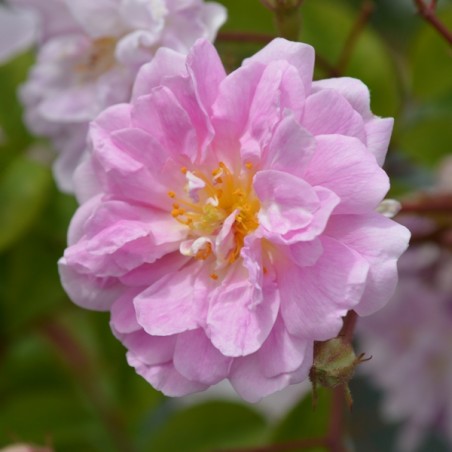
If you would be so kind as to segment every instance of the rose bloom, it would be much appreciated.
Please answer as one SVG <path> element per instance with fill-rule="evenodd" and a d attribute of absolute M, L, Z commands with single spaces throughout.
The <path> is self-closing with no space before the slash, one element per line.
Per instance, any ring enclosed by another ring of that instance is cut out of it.
<path fill-rule="evenodd" d="M 90 131 L 90 158 L 77 171 L 77 192 L 82 204 L 70 225 L 69 246 L 59 264 L 63 285 L 74 302 L 89 309 L 111 310 L 111 329 L 127 348 L 127 360 L 151 385 L 172 397 L 203 390 L 227 377 L 241 397 L 251 402 L 306 378 L 313 361 L 313 342 L 333 338 L 342 327 L 342 317 L 352 308 L 362 315 L 373 313 L 385 304 L 397 283 L 396 261 L 407 245 L 409 231 L 375 211 L 389 188 L 388 177 L 381 168 L 392 129 L 392 119 L 376 118 L 369 109 L 369 90 L 358 80 L 343 78 L 312 82 L 314 55 L 312 46 L 276 39 L 228 76 L 213 46 L 203 39 L 197 42 L 187 57 L 168 49 L 160 49 L 153 60 L 139 71 L 131 103 L 110 107 L 92 123 Z"/>
<path fill-rule="evenodd" d="M 367 374 L 375 385 L 383 391 L 382 414 L 389 420 L 402 423 L 397 449 L 403 452 L 411 452 L 418 449 L 427 434 L 431 431 L 442 432 L 452 445 L 452 366 L 451 355 L 452 333 L 452 285 L 450 277 L 452 273 L 452 254 L 432 244 L 413 246 L 400 261 L 401 267 L 400 282 L 395 295 L 387 307 L 374 316 L 365 319 L 359 324 L 358 335 L 362 349 L 374 357 L 360 369 Z"/>
<path fill-rule="evenodd" d="M 34 16 L 28 11 L 19 10 L 0 4 L 0 63 L 5 63 L 19 53 L 25 50 L 31 46 L 35 39 L 37 24 Z"/>
<path fill-rule="evenodd" d="M 32 68 L 28 79 L 21 89 L 21 97 L 26 109 L 26 123 L 34 133 L 51 138 L 59 155 L 54 167 L 57 183 L 63 191 L 72 192 L 73 172 L 83 157 L 86 146 L 86 136 L 89 122 L 108 106 L 121 102 L 129 101 L 134 80 L 139 68 L 151 60 L 159 47 L 165 46 L 185 54 L 197 39 L 203 37 L 213 40 L 218 29 L 226 19 L 225 9 L 220 4 L 195 0 L 9 0 L 11 4 L 29 13 L 33 11 L 40 20 L 39 50 L 36 63 Z"/>

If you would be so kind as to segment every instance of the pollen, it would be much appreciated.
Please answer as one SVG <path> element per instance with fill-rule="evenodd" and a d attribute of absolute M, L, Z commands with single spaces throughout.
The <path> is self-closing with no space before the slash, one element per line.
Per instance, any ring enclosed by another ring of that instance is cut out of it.
<path fill-rule="evenodd" d="M 185 188 L 185 195 L 179 196 L 173 191 L 168 191 L 168 196 L 173 200 L 171 214 L 178 222 L 189 228 L 188 237 L 194 238 L 207 237 L 215 243 L 216 237 L 222 229 L 224 221 L 234 213 L 235 219 L 230 229 L 230 233 L 233 239 L 229 249 L 222 256 L 218 257 L 210 243 L 198 251 L 193 257 L 198 260 L 208 260 L 213 263 L 220 259 L 222 263 L 231 264 L 238 260 L 247 235 L 253 232 L 259 226 L 257 214 L 260 208 L 260 203 L 254 192 L 252 185 L 252 179 L 254 175 L 253 166 L 250 162 L 243 163 L 243 168 L 234 173 L 224 162 L 220 161 L 217 166 L 207 172 L 196 168 L 189 172 L 205 184 L 193 190 L 192 180 L 188 178 L 186 166 L 181 168 L 182 174 L 187 174 L 187 182 Z M 218 279 L 217 273 L 213 273 L 209 276 L 214 280 Z M 214 260 L 210 260 L 213 255 Z"/>

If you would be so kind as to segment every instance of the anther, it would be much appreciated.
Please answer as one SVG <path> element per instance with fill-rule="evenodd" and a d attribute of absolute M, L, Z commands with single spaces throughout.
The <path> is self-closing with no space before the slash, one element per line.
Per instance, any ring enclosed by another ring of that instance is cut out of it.
<path fill-rule="evenodd" d="M 185 166 L 181 168 L 181 173 L 185 175 L 188 171 L 188 170 Z"/>
<path fill-rule="evenodd" d="M 170 198 L 175 198 L 176 194 L 174 193 L 176 192 L 170 191 L 167 193 Z"/>
<path fill-rule="evenodd" d="M 218 280 L 218 275 L 214 273 L 213 273 L 209 275 L 211 276 L 210 277 L 214 280 Z"/>
<path fill-rule="evenodd" d="M 245 165 L 245 167 L 249 170 L 253 168 L 253 166 L 251 162 L 246 162 Z"/>

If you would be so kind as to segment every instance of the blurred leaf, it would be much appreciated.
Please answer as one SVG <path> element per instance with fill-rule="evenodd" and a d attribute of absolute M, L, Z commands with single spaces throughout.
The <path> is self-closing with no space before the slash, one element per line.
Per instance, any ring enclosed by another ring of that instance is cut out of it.
<path fill-rule="evenodd" d="M 247 406 L 238 403 L 213 401 L 187 408 L 176 413 L 161 427 L 149 445 L 145 450 L 172 452 L 191 452 L 210 451 L 217 448 L 242 446 L 252 444 L 264 434 L 266 428 L 266 424 L 262 416 Z"/>
<path fill-rule="evenodd" d="M 42 166 L 25 158 L 19 157 L 11 164 L 6 169 L 1 176 L 0 183 L 0 251 L 11 245 L 21 237 L 32 225 L 40 213 L 48 197 L 52 179 L 50 171 Z"/>
<path fill-rule="evenodd" d="M 17 96 L 18 87 L 24 81 L 29 68 L 33 61 L 33 56 L 31 52 L 20 55 L 6 65 L 0 65 L 0 84 L 1 88 L 0 93 L 0 168 L 4 167 L 16 156 L 27 148 L 33 140 L 23 123 L 22 119 L 23 111 Z"/>
<path fill-rule="evenodd" d="M 400 124 L 397 128 L 396 133 L 398 144 L 403 151 L 417 162 L 422 164 L 431 166 L 437 164 L 445 156 L 452 153 L 452 92 L 449 97 L 433 104 L 421 106 L 415 109 L 415 114 L 411 114 L 404 124 Z"/>
<path fill-rule="evenodd" d="M 398 88 L 398 76 L 393 63 L 386 47 L 376 32 L 368 24 L 359 36 L 352 53 L 348 67 L 344 75 L 355 77 L 360 79 L 367 84 L 371 92 L 372 108 L 375 114 L 383 116 L 394 116 L 400 103 L 400 96 Z M 349 33 L 352 28 L 359 13 L 348 8 L 341 2 L 333 0 L 318 0 L 303 3 L 302 10 L 303 20 L 301 40 L 314 46 L 318 53 L 333 65 L 337 63 Z M 324 72 L 317 74 L 322 77 L 329 76 Z"/>
<path fill-rule="evenodd" d="M 413 42 L 411 53 L 411 66 L 412 86 L 414 94 L 421 100 L 439 99 L 443 96 L 452 93 L 452 50 L 450 46 L 429 23 L 424 22 Z M 450 29 L 452 29 L 452 6 L 438 12 L 439 19 Z"/>
<path fill-rule="evenodd" d="M 244 59 L 251 56 L 262 48 L 265 44 L 257 40 L 248 42 L 237 35 L 236 39 L 232 39 L 231 33 L 250 35 L 257 34 L 271 37 L 276 36 L 273 21 L 273 14 L 261 4 L 259 0 L 248 0 L 244 1 L 230 0 L 219 0 L 228 10 L 228 20 L 221 29 L 216 45 L 226 68 L 229 72 L 239 67 Z"/>
<path fill-rule="evenodd" d="M 29 335 L 20 337 L 9 349 L 4 359 L 0 381 L 0 397 L 1 401 L 0 420 L 0 445 L 14 441 L 33 442 L 39 444 L 51 443 L 57 450 L 72 451 L 107 452 L 116 451 L 102 421 L 85 394 L 79 391 L 75 378 L 63 368 L 48 343 L 37 336 Z"/>
<path fill-rule="evenodd" d="M 236 1 L 238 0 L 217 0 L 227 8 L 228 12 L 228 18 L 226 23 L 221 29 L 221 31 L 229 31 L 233 30 L 238 31 L 243 31 L 247 33 L 253 33 L 253 32 L 274 34 L 273 15 L 271 11 L 262 5 L 262 3 L 258 0 Z"/>
<path fill-rule="evenodd" d="M 323 388 L 319 388 L 317 404 L 313 409 L 312 391 L 309 392 L 288 414 L 276 427 L 272 436 L 272 443 L 277 443 L 324 436 L 327 431 L 330 413 L 331 397 L 331 391 Z M 312 448 L 303 450 L 314 452 L 324 452 L 325 448 Z"/>
<path fill-rule="evenodd" d="M 18 333 L 22 328 L 28 328 L 31 323 L 37 321 L 48 313 L 52 313 L 59 307 L 69 303 L 61 286 L 57 269 L 57 261 L 60 256 L 59 250 L 53 248 L 38 236 L 32 235 L 21 241 L 2 261 L 4 266 L 0 280 L 2 286 L 3 333 L 8 334 Z"/>

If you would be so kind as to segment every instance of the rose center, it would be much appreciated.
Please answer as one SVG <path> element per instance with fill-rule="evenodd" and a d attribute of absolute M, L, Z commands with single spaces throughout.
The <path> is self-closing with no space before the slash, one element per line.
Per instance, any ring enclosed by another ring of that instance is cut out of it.
<path fill-rule="evenodd" d="M 227 262 L 232 263 L 238 258 L 246 236 L 259 226 L 257 216 L 260 206 L 259 201 L 254 193 L 252 186 L 253 176 L 252 165 L 247 163 L 244 169 L 237 175 L 230 171 L 224 163 L 220 162 L 218 167 L 211 171 L 207 176 L 205 172 L 196 170 L 190 171 L 185 168 L 180 169 L 186 177 L 187 182 L 184 189 L 186 196 L 179 197 L 173 192 L 168 193 L 169 197 L 173 199 L 173 208 L 171 214 L 176 220 L 190 228 L 190 235 L 195 238 L 206 237 L 216 237 L 220 232 L 226 220 L 234 213 L 233 221 L 230 231 L 233 237 L 233 244 L 227 255 Z M 194 256 L 199 259 L 206 259 L 212 252 L 212 246 L 207 242 Z"/>
<path fill-rule="evenodd" d="M 115 50 L 117 42 L 117 39 L 113 37 L 102 37 L 93 41 L 86 54 L 81 57 L 75 66 L 75 71 L 81 82 L 93 81 L 98 78 L 112 68 L 116 64 L 115 55 Z"/>

